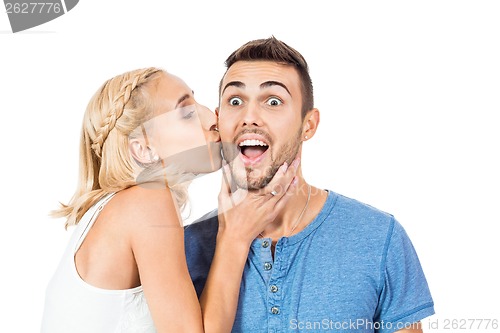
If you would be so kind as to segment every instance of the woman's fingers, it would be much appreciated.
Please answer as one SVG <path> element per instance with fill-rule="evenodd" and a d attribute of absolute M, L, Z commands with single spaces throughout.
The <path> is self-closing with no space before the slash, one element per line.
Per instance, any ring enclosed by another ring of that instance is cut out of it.
<path fill-rule="evenodd" d="M 288 190 L 295 178 L 298 167 L 300 163 L 300 158 L 297 157 L 292 163 L 289 168 L 286 162 L 280 167 L 271 181 L 261 192 L 267 195 L 268 197 L 271 196 L 271 201 L 273 198 L 275 203 L 281 200 Z"/>
<path fill-rule="evenodd" d="M 284 208 L 289 200 L 294 194 L 297 190 L 298 181 L 298 177 L 296 176 L 295 175 L 290 185 L 287 189 L 285 194 L 278 200 L 274 207 L 274 212 L 275 210 L 276 214 Z"/>
<path fill-rule="evenodd" d="M 219 213 L 224 212 L 234 207 L 235 203 L 231 192 L 232 182 L 232 178 L 230 170 L 228 164 L 224 164 L 222 170 L 222 176 L 221 187 L 218 198 L 219 202 Z"/>
<path fill-rule="evenodd" d="M 222 180 L 221 184 L 220 195 L 221 195 L 225 197 L 230 195 L 231 193 L 231 181 L 232 183 L 231 173 L 229 167 L 229 165 L 224 162 L 223 161 L 222 174 Z"/>
<path fill-rule="evenodd" d="M 222 177 L 221 188 L 219 194 L 219 212 L 224 212 L 228 210 L 233 208 L 244 200 L 248 193 L 246 190 L 238 188 L 233 192 L 233 186 L 232 175 L 228 164 L 224 164 L 222 170 Z"/>
<path fill-rule="evenodd" d="M 232 193 L 232 177 L 229 165 L 225 164 L 222 169 L 222 180 L 221 189 L 219 195 L 219 200 L 223 205 L 225 210 L 229 209 L 234 207 L 243 201 L 249 199 L 253 201 L 257 200 L 262 201 L 263 204 L 270 200 L 269 204 L 276 204 L 286 194 L 296 175 L 297 170 L 300 163 L 300 159 L 298 156 L 290 166 L 285 162 L 278 170 L 271 181 L 265 187 L 258 191 L 249 192 L 246 190 L 238 188 Z"/>
<path fill-rule="evenodd" d="M 297 157 L 290 166 L 285 163 L 280 167 L 269 184 L 260 190 L 256 191 L 249 191 L 239 188 L 232 192 L 232 178 L 230 169 L 228 164 L 223 166 L 223 174 L 221 188 L 219 196 L 219 230 L 233 239 L 239 239 L 249 243 L 270 223 L 274 221 L 276 217 L 296 191 L 295 187 L 298 183 L 298 178 L 296 175 L 300 161 Z"/>

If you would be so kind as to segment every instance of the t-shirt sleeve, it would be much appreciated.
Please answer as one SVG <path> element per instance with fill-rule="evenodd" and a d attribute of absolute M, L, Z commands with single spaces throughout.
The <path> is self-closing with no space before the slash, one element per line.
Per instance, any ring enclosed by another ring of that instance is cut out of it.
<path fill-rule="evenodd" d="M 404 328 L 408 325 L 419 321 L 435 313 L 433 300 L 422 268 L 416 252 L 412 243 L 405 230 L 397 221 L 393 219 L 390 228 L 384 251 L 385 251 L 381 267 L 381 291 L 376 315 L 374 320 L 378 328 L 374 332 L 381 333 L 388 333 L 397 331 Z"/>

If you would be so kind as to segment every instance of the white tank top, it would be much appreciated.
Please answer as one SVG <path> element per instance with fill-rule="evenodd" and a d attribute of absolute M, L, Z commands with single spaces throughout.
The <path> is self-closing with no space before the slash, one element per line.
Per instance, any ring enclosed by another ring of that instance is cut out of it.
<path fill-rule="evenodd" d="M 68 246 L 53 277 L 47 286 L 41 333 L 155 333 L 156 330 L 145 299 L 142 286 L 124 290 L 110 290 L 94 287 L 82 280 L 77 271 L 74 259 L 75 255 L 100 212 L 108 201 L 112 198 L 113 194 L 109 194 L 98 202 L 85 213 L 71 236 Z"/>

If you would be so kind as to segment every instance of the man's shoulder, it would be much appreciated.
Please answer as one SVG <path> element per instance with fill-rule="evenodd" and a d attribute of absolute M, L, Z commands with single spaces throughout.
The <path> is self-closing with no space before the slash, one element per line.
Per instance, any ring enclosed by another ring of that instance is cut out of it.
<path fill-rule="evenodd" d="M 393 219 L 393 215 L 381 209 L 371 205 L 367 203 L 354 198 L 343 195 L 336 193 L 337 199 L 336 208 L 341 210 L 345 213 L 347 213 L 357 216 L 361 215 L 365 216 L 384 220 L 389 219 Z"/>
<path fill-rule="evenodd" d="M 214 209 L 184 227 L 185 231 L 185 238 L 187 239 L 194 238 L 200 240 L 213 238 L 216 236 L 218 229 L 218 210 Z"/>
<path fill-rule="evenodd" d="M 190 275 L 199 298 L 200 296 L 205 284 L 209 269 L 214 255 L 218 228 L 218 212 L 216 209 L 211 211 L 184 227 L 186 258 Z"/>
<path fill-rule="evenodd" d="M 332 197 L 336 200 L 334 206 L 329 217 L 336 222 L 330 227 L 339 227 L 346 231 L 352 232 L 359 235 L 365 233 L 371 235 L 379 234 L 382 239 L 393 227 L 396 221 L 393 215 L 376 207 L 366 203 L 357 199 L 336 193 L 332 193 Z"/>

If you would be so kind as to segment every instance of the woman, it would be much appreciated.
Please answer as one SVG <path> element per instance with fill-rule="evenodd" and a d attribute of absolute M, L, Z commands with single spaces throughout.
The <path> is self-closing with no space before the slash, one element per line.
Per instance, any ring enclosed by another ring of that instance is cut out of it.
<path fill-rule="evenodd" d="M 236 200 L 241 202 L 226 209 L 219 209 L 220 223 L 216 253 L 200 307 L 185 262 L 183 228 L 179 213 L 187 201 L 187 183 L 198 175 L 218 170 L 221 166 L 220 143 L 213 113 L 195 101 L 192 90 L 178 77 L 157 68 L 146 68 L 125 73 L 108 80 L 91 99 L 84 116 L 80 150 L 80 177 L 77 190 L 69 203 L 53 213 L 54 217 L 67 217 L 66 226 L 76 226 L 63 258 L 47 289 L 42 332 L 86 333 L 135 332 L 227 332 L 231 330 L 237 303 L 241 276 L 251 241 L 271 222 L 287 200 L 286 192 L 296 185 L 295 168 L 284 166 L 267 188 L 248 200 L 241 200 L 230 192 L 230 180 L 223 181 L 218 207 L 227 207 Z M 231 262 L 231 270 L 227 270 L 227 262 Z"/>

